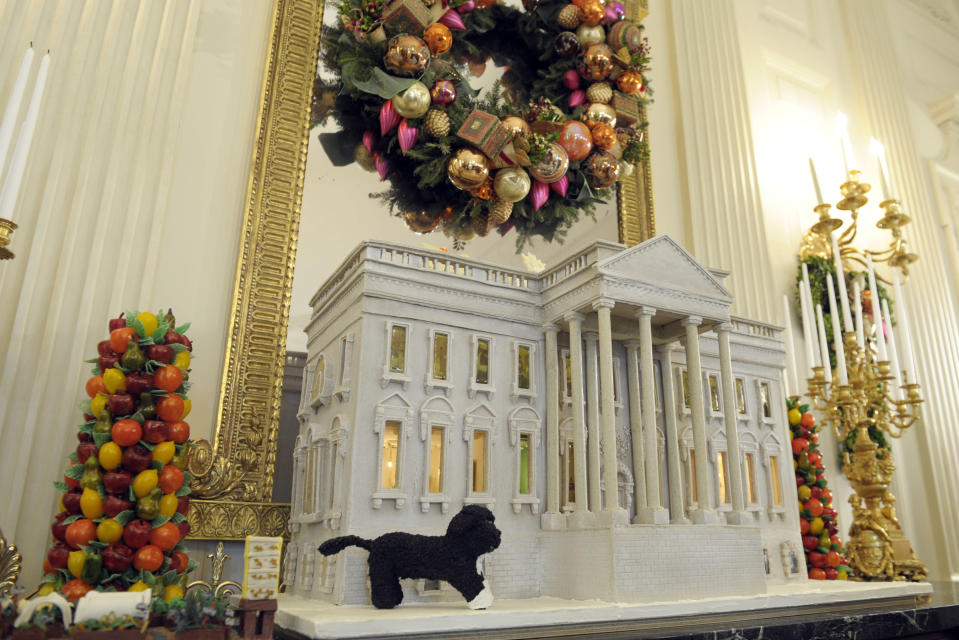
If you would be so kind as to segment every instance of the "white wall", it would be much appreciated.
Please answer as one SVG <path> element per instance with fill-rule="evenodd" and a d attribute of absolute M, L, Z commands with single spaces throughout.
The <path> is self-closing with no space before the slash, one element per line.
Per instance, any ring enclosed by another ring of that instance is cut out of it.
<path fill-rule="evenodd" d="M 52 483 L 74 445 L 84 384 L 91 368 L 82 361 L 95 355 L 95 344 L 107 336 L 107 319 L 125 309 L 173 307 L 180 321 L 193 321 L 190 333 L 196 345 L 190 423 L 195 437 L 211 437 L 253 137 L 268 36 L 271 3 L 224 0 L 109 2 L 102 0 L 35 0 L 0 4 L 0 69 L 16 71 L 30 40 L 38 53 L 51 50 L 50 77 L 14 219 L 21 226 L 13 235 L 14 260 L 0 263 L 0 442 L 0 528 L 19 545 L 25 559 L 23 584 L 32 586 L 39 576 L 55 499 Z M 0 104 L 6 104 L 16 73 L 0 73 Z"/>

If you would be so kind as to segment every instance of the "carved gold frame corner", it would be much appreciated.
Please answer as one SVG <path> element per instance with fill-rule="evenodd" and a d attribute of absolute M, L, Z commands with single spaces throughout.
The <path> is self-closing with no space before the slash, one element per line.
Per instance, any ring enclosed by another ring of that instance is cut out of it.
<path fill-rule="evenodd" d="M 267 60 L 265 64 L 234 286 L 213 443 L 200 440 L 191 460 L 193 499 L 190 506 L 191 538 L 237 540 L 249 535 L 284 535 L 287 531 L 290 504 L 272 502 L 287 333 L 307 152 L 311 95 L 319 50 L 324 0 L 274 0 Z M 633 176 L 618 185 L 619 241 L 630 246 L 655 235 L 650 161 L 646 161 Z M 648 13 L 647 0 L 626 0 L 627 15 L 638 22 Z"/>

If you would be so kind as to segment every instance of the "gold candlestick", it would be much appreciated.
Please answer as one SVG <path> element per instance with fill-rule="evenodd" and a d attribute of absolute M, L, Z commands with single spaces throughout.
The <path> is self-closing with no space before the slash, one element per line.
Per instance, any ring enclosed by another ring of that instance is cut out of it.
<path fill-rule="evenodd" d="M 924 580 L 928 577 L 926 568 L 916 556 L 895 515 L 895 498 L 888 490 L 895 466 L 889 448 L 881 449 L 869 436 L 870 429 L 879 430 L 897 438 L 913 425 L 918 417 L 918 407 L 921 402 L 918 383 L 902 385 L 903 399 L 895 399 L 889 391 L 893 377 L 890 373 L 888 361 L 874 361 L 870 352 L 857 345 L 855 332 L 846 332 L 843 337 L 849 383 L 826 385 L 822 367 L 816 367 L 812 378 L 808 380 L 808 393 L 813 405 L 823 413 L 822 424 L 831 426 L 840 442 L 845 442 L 852 435 L 856 435 L 852 453 L 844 452 L 842 469 L 855 490 L 849 500 L 853 510 L 853 523 L 848 533 L 847 560 L 856 573 L 852 579 L 865 581 Z"/>
<path fill-rule="evenodd" d="M 12 259 L 16 256 L 13 252 L 6 248 L 11 241 L 10 237 L 13 231 L 18 228 L 18 225 L 12 221 L 4 218 L 0 218 L 0 260 Z"/>

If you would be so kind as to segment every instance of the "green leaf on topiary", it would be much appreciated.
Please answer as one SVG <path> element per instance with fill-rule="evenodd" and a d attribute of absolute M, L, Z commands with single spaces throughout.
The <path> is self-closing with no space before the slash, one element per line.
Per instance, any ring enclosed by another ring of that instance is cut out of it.
<path fill-rule="evenodd" d="M 101 447 L 112 439 L 110 433 L 92 433 L 94 443 L 97 447 Z"/>
<path fill-rule="evenodd" d="M 190 321 L 175 328 L 174 332 L 180 335 L 185 334 L 188 329 L 189 329 L 191 325 Z"/>
<path fill-rule="evenodd" d="M 83 474 L 83 465 L 79 464 L 75 464 L 67 468 L 64 474 L 67 478 L 74 480 L 80 480 Z"/>
<path fill-rule="evenodd" d="M 157 515 L 151 522 L 151 527 L 156 528 L 163 525 L 170 521 L 170 517 L 162 515 Z"/>
<path fill-rule="evenodd" d="M 53 484 L 55 489 L 60 492 L 69 492 L 69 487 L 65 482 L 61 481 L 55 481 Z"/>
<path fill-rule="evenodd" d="M 121 525 L 125 526 L 135 515 L 134 510 L 124 510 L 116 515 L 113 519 L 117 521 Z"/>
<path fill-rule="evenodd" d="M 176 492 L 175 494 L 177 497 L 181 497 L 188 496 L 191 492 L 186 479 L 183 484 Z"/>

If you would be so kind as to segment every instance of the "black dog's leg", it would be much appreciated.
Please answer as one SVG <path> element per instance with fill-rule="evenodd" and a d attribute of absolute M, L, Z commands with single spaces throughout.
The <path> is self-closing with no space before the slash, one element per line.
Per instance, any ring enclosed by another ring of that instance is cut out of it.
<path fill-rule="evenodd" d="M 484 588 L 484 581 L 482 576 L 476 573 L 460 575 L 450 579 L 449 584 L 459 591 L 468 602 L 473 600 Z"/>
<path fill-rule="evenodd" d="M 388 560 L 380 559 L 377 554 L 371 554 L 369 560 L 369 574 L 371 586 L 371 599 L 374 606 L 381 609 L 391 609 L 400 604 L 403 598 L 402 589 L 398 578 L 395 573 L 392 563 Z"/>

